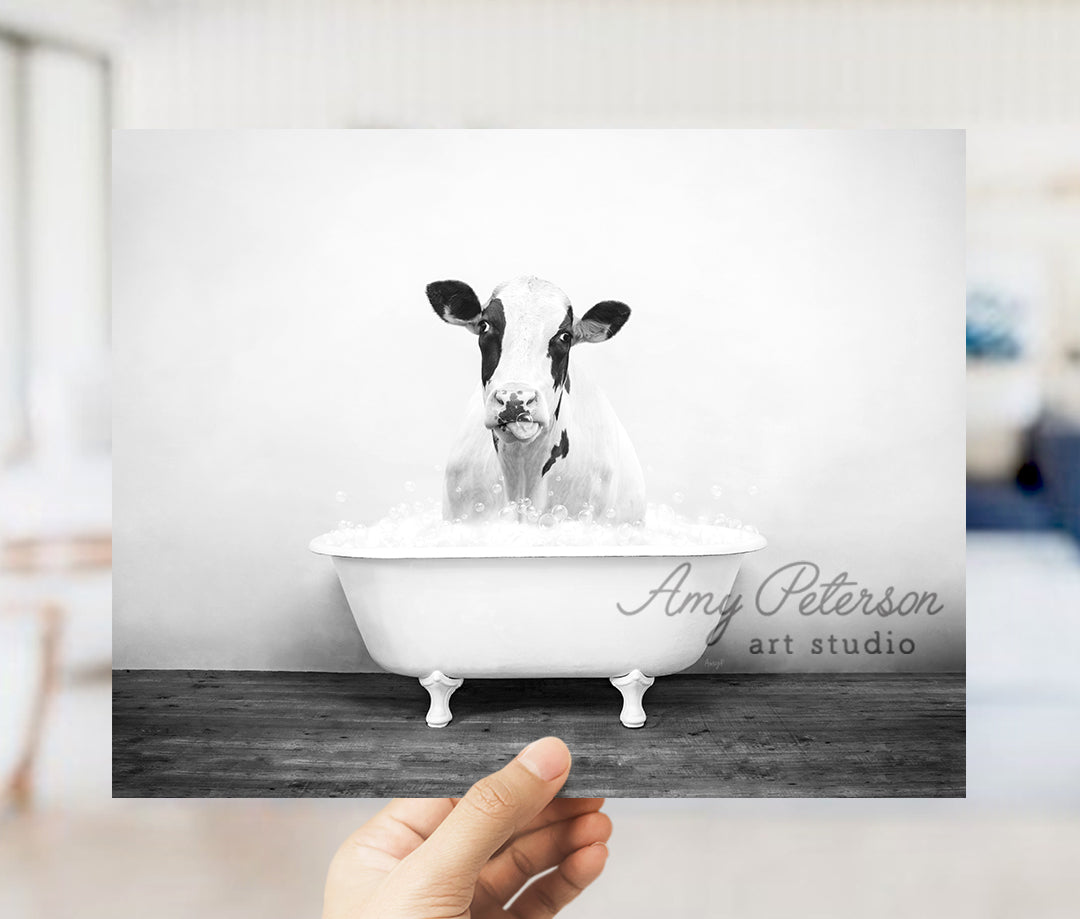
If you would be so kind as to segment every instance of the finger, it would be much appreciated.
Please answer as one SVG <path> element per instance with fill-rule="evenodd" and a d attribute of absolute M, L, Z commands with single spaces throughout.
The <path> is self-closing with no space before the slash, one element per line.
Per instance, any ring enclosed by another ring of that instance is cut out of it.
<path fill-rule="evenodd" d="M 492 904 L 502 906 L 535 876 L 563 862 L 569 855 L 594 843 L 605 842 L 610 838 L 612 827 L 610 819 L 604 813 L 594 812 L 542 828 L 520 837 L 492 860 L 481 870 L 477 888 L 488 896 Z"/>
<path fill-rule="evenodd" d="M 555 799 L 533 820 L 519 831 L 519 835 L 533 831 L 547 825 L 574 817 L 583 814 L 600 810 L 606 802 L 604 797 L 589 798 L 577 798 L 561 797 Z M 456 806 L 461 798 L 450 798 L 451 805 Z"/>
<path fill-rule="evenodd" d="M 378 849 L 399 860 L 404 858 L 424 842 L 453 809 L 453 805 L 449 798 L 429 799 L 402 799 L 393 800 L 378 812 L 372 819 L 353 834 L 346 842 L 358 847 Z"/>
<path fill-rule="evenodd" d="M 474 880 L 493 853 L 515 833 L 534 819 L 552 799 L 567 778 L 571 758 L 566 746 L 559 738 L 549 737 L 531 743 L 512 761 L 500 770 L 477 781 L 420 848 L 402 866 L 411 865 L 419 877 L 463 876 Z"/>
<path fill-rule="evenodd" d="M 553 871 L 530 884 L 514 902 L 508 913 L 518 919 L 548 919 L 556 914 L 574 899 L 602 873 L 607 857 L 607 847 L 602 843 L 595 843 L 571 854 Z"/>
<path fill-rule="evenodd" d="M 398 798 L 391 800 L 376 816 L 385 817 L 405 826 L 411 830 L 422 840 L 427 839 L 449 814 L 453 808 L 453 802 L 448 798 Z"/>
<path fill-rule="evenodd" d="M 501 852 L 517 838 L 551 824 L 571 819 L 578 816 L 600 810 L 605 802 L 605 798 L 556 798 L 533 820 L 507 841 L 499 852 Z"/>

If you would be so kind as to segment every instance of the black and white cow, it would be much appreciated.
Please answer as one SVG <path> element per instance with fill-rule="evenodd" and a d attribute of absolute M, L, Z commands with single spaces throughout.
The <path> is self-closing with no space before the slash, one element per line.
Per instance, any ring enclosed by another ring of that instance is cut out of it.
<path fill-rule="evenodd" d="M 598 303 L 576 320 L 568 296 L 549 282 L 533 277 L 521 277 L 499 285 L 483 307 L 470 286 L 456 279 L 429 283 L 426 293 L 436 313 L 447 323 L 463 326 L 478 337 L 481 360 L 481 385 L 470 401 L 464 428 L 447 462 L 443 507 L 446 518 L 491 519 L 511 502 L 528 498 L 539 514 L 562 504 L 573 517 L 588 509 L 599 522 L 633 522 L 645 516 L 645 490 L 640 464 L 629 438 L 605 396 L 569 358 L 577 344 L 605 341 L 618 332 L 630 315 L 629 307 L 615 300 Z"/>

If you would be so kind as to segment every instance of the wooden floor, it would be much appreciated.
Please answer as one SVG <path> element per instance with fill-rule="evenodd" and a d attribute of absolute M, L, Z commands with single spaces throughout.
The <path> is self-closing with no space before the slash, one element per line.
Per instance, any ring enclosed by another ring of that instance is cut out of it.
<path fill-rule="evenodd" d="M 467 680 L 452 698 L 453 723 L 439 730 L 426 727 L 427 693 L 414 679 L 385 674 L 203 671 L 116 671 L 113 680 L 113 795 L 119 797 L 457 796 L 477 778 L 507 762 L 527 742 L 550 733 L 565 739 L 575 757 L 566 796 L 963 796 L 965 791 L 965 683 L 963 675 L 695 675 L 660 677 L 644 697 L 649 723 L 635 731 L 620 726 L 620 694 L 605 680 Z"/>

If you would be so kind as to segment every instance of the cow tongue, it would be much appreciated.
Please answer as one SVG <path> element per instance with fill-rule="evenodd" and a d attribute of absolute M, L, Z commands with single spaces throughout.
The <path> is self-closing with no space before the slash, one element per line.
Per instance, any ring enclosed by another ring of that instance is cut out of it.
<path fill-rule="evenodd" d="M 506 425 L 507 430 L 515 437 L 520 440 L 528 440 L 535 436 L 539 427 L 538 422 L 528 421 L 520 421 L 510 423 Z"/>

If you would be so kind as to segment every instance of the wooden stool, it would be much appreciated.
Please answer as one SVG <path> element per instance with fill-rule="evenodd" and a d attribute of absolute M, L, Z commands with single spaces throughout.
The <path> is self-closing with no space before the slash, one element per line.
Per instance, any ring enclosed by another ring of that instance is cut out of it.
<path fill-rule="evenodd" d="M 9 602 L 0 606 L 0 615 L 35 615 L 41 624 L 40 654 L 42 666 L 21 751 L 10 776 L 0 785 L 0 805 L 25 810 L 32 804 L 34 769 L 44 731 L 44 726 L 51 700 L 57 688 L 59 677 L 59 653 L 64 611 L 59 602 L 47 599 L 35 602 Z M 111 567 L 111 535 L 24 539 L 0 543 L 0 574 L 29 577 L 106 570 Z"/>

